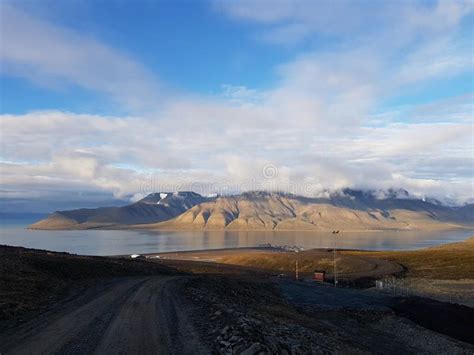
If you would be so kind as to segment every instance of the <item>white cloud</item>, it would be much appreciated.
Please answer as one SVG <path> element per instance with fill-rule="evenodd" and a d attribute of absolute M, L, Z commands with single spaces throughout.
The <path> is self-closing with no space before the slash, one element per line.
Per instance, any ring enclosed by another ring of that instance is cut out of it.
<path fill-rule="evenodd" d="M 472 13 L 474 6 L 470 0 L 460 0 L 456 1 L 444 0 L 429 3 L 417 2 L 385 2 L 341 0 L 336 2 L 328 0 L 315 1 L 299 0 L 252 1 L 246 0 L 228 1 L 216 0 L 215 7 L 220 11 L 235 19 L 249 21 L 261 24 L 265 27 L 258 37 L 271 43 L 280 44 L 295 43 L 308 38 L 313 34 L 336 36 L 350 35 L 352 40 L 374 36 L 373 29 L 377 29 L 376 36 L 383 32 L 390 44 L 394 45 L 396 41 L 405 40 L 422 35 L 437 33 L 448 30 L 458 25 L 462 18 Z"/>
<path fill-rule="evenodd" d="M 159 97 L 158 85 L 149 71 L 128 55 L 108 46 L 93 38 L 47 22 L 29 15 L 6 3 L 2 3 L 0 12 L 1 20 L 0 28 L 1 36 L 0 56 L 3 74 L 20 76 L 42 86 L 53 87 L 61 87 L 65 85 L 76 85 L 85 89 L 96 91 L 104 94 L 123 104 L 128 108 L 139 109 L 149 108 L 149 104 L 156 101 Z"/>
<path fill-rule="evenodd" d="M 92 187 L 122 197 L 159 190 L 194 189 L 205 193 L 263 188 L 288 190 L 296 193 L 315 194 L 327 189 L 337 189 L 345 187 L 402 187 L 419 193 L 430 192 L 441 198 L 447 189 L 461 201 L 473 198 L 468 189 L 473 169 L 458 170 L 452 168 L 460 163 L 472 165 L 472 128 L 465 124 L 440 124 L 400 123 L 375 128 L 368 126 L 329 136 L 317 132 L 314 125 L 287 130 L 287 122 L 273 121 L 273 127 L 261 130 L 254 127 L 236 129 L 232 119 L 222 119 L 230 113 L 238 120 L 239 108 L 217 106 L 194 111 L 188 118 L 197 122 L 191 129 L 180 129 L 184 122 L 176 120 L 172 109 L 157 121 L 144 118 L 126 118 L 91 116 L 57 112 L 42 112 L 23 115 L 1 115 L 2 138 L 4 146 L 13 149 L 3 149 L 4 158 L 11 161 L 2 165 L 2 186 L 20 190 L 27 186 L 40 186 L 54 190 L 61 186 L 86 190 Z M 269 179 L 262 171 L 269 164 L 278 170 L 276 175 Z M 40 129 L 43 120 L 48 129 Z"/>
<path fill-rule="evenodd" d="M 426 122 L 453 122 L 470 124 L 472 122 L 474 114 L 474 93 L 469 93 L 469 94 L 443 99 L 436 102 L 417 106 L 410 112 L 408 114 L 413 121 Z"/>
<path fill-rule="evenodd" d="M 403 60 L 398 72 L 395 80 L 399 85 L 416 84 L 429 79 L 446 76 L 453 76 L 466 71 L 472 71 L 473 60 L 472 55 L 472 43 L 467 43 L 464 41 L 455 41 L 451 38 L 447 37 L 437 37 L 436 40 L 428 41 L 415 50 L 410 52 Z"/>
<path fill-rule="evenodd" d="M 331 22 L 325 31 L 340 34 L 357 29 L 355 36 L 363 39 L 352 44 L 298 53 L 294 59 L 275 68 L 278 84 L 272 88 L 261 91 L 242 85 L 224 84 L 221 93 L 214 96 L 183 95 L 168 97 L 153 114 L 116 117 L 50 111 L 0 116 L 2 147 L 1 183 L 7 195 L 15 192 L 26 197 L 36 190 L 53 194 L 57 191 L 106 191 L 117 197 L 135 200 L 148 192 L 186 189 L 206 193 L 265 188 L 285 190 L 305 194 L 320 194 L 329 189 L 348 187 L 380 188 L 401 187 L 420 196 L 425 195 L 453 199 L 462 202 L 472 199 L 473 155 L 472 94 L 394 110 L 381 105 L 387 99 L 414 90 L 427 81 L 473 72 L 469 48 L 461 44 L 451 31 L 471 7 L 462 2 L 454 4 L 440 3 L 432 7 L 397 8 L 392 21 L 400 21 L 395 28 L 390 21 L 381 30 L 380 36 L 365 33 L 363 23 L 370 14 L 341 2 L 334 8 L 323 2 L 279 2 L 272 6 L 268 2 L 252 2 L 219 3 L 235 16 L 260 22 L 270 27 L 269 34 L 279 26 L 290 37 L 309 36 Z M 12 29 L 1 55 L 17 73 L 35 80 L 61 80 L 105 93 L 132 106 L 148 102 L 156 94 L 155 85 L 144 68 L 123 54 L 97 41 L 46 23 L 9 9 L 12 19 L 1 25 Z M 405 38 L 428 32 L 435 34 L 417 40 L 416 46 L 408 46 Z M 383 13 L 373 21 L 384 21 L 391 6 L 385 7 L 377 3 L 376 7 Z M 274 166 L 278 173 L 270 179 L 263 174 L 264 167 Z M 43 47 L 56 51 L 58 55 L 53 58 Z M 346 21 L 354 10 L 354 19 Z M 260 12 L 255 6 L 266 8 Z"/>
<path fill-rule="evenodd" d="M 233 103 L 241 105 L 251 105 L 261 103 L 264 99 L 263 94 L 254 89 L 251 89 L 247 87 L 242 85 L 238 86 L 227 84 L 222 84 L 221 87 L 222 91 L 222 95 L 229 103 Z"/>

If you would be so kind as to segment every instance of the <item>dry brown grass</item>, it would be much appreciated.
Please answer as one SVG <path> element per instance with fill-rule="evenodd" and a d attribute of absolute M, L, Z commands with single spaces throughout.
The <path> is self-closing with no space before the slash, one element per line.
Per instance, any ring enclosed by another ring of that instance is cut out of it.
<path fill-rule="evenodd" d="M 297 253 L 271 250 L 247 249 L 228 249 L 226 250 L 202 251 L 162 254 L 163 260 L 166 264 L 170 262 L 183 261 L 193 264 L 201 265 L 206 264 L 217 270 L 216 266 L 238 267 L 249 270 L 270 273 L 294 274 L 297 261 L 300 275 L 304 276 L 311 275 L 314 270 L 324 270 L 329 278 L 333 276 L 334 262 L 332 250 L 315 249 Z M 361 256 L 344 255 L 338 252 L 336 260 L 339 278 L 343 280 L 351 281 L 363 278 L 378 278 L 399 273 L 404 270 L 399 264 L 389 261 L 382 261 L 372 258 Z M 188 271 L 195 272 L 194 268 Z M 199 263 L 205 261 L 208 263 Z"/>
<path fill-rule="evenodd" d="M 360 256 L 387 260 L 397 262 L 406 267 L 408 271 L 408 276 L 435 279 L 449 280 L 474 279 L 474 237 L 463 242 L 448 244 L 442 246 L 413 251 L 390 251 L 380 252 L 350 251 L 344 252 L 345 255 Z"/>
<path fill-rule="evenodd" d="M 414 251 L 337 251 L 337 258 L 338 271 L 341 278 L 354 279 L 368 277 L 375 278 L 398 273 L 396 266 L 401 265 L 407 269 L 407 276 L 446 280 L 474 279 L 474 237 L 463 242 L 444 245 L 437 247 Z M 251 249 L 229 249 L 227 250 L 215 250 L 162 254 L 171 259 L 175 259 L 199 261 L 212 261 L 222 264 L 237 265 L 281 273 L 294 273 L 296 260 L 298 262 L 300 274 L 310 274 L 315 270 L 325 270 L 330 278 L 333 272 L 333 257 L 332 250 L 314 249 L 298 253 Z"/>
<path fill-rule="evenodd" d="M 300 273 L 309 274 L 316 270 L 324 270 L 331 275 L 333 268 L 333 256 L 332 251 L 318 250 L 311 250 L 299 253 L 289 252 L 279 252 L 241 253 L 228 256 L 218 257 L 217 261 L 225 264 L 242 265 L 254 268 L 284 272 L 294 272 L 296 260 L 298 262 L 298 266 Z M 373 269 L 373 265 L 362 258 L 338 254 L 336 259 L 338 266 L 339 272 L 344 273 L 362 272 Z"/>

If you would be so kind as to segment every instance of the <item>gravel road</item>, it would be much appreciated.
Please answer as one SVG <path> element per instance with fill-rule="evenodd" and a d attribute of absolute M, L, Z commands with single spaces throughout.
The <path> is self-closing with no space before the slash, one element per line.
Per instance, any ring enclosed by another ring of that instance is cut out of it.
<path fill-rule="evenodd" d="M 0 353 L 17 354 L 34 354 L 59 353 L 63 354 L 82 353 L 117 353 L 126 354 L 130 353 L 151 354 L 194 354 L 207 353 L 188 319 L 189 308 L 180 298 L 175 290 L 186 277 L 180 276 L 152 276 L 115 279 L 90 289 L 82 295 L 17 327 L 4 332 L 0 337 Z"/>

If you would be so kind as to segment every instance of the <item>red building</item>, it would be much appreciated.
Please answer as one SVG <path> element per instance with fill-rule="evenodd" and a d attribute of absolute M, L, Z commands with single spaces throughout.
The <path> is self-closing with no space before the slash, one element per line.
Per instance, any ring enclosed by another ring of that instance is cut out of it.
<path fill-rule="evenodd" d="M 325 278 L 325 271 L 323 270 L 315 270 L 313 274 L 313 280 L 319 282 L 324 282 Z"/>

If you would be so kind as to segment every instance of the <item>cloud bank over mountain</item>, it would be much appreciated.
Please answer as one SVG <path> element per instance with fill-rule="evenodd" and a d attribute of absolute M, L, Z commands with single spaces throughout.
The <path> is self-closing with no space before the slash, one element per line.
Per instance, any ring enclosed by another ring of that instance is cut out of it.
<path fill-rule="evenodd" d="M 25 12 L 8 3 L 2 4 L 2 73 L 48 88 L 78 86 L 113 102 L 126 114 L 94 114 L 55 109 L 1 114 L 2 161 L 1 168 L 1 199 L 29 198 L 38 194 L 66 200 L 77 194 L 105 193 L 120 199 L 135 200 L 154 191 L 192 190 L 203 193 L 226 193 L 266 189 L 316 196 L 345 187 L 375 189 L 404 188 L 417 197 L 430 196 L 449 203 L 465 203 L 474 199 L 473 182 L 473 89 L 461 93 L 450 89 L 461 78 L 472 77 L 472 40 L 466 32 L 474 10 L 471 2 L 436 2 L 429 6 L 421 4 L 380 3 L 366 11 L 357 2 L 271 2 L 238 1 L 213 3 L 209 11 L 238 26 L 252 24 L 253 30 L 248 39 L 257 45 L 290 48 L 296 54 L 273 68 L 275 82 L 263 89 L 225 81 L 212 93 L 194 92 L 185 88 L 164 90 L 165 86 L 151 70 L 132 55 L 81 32 Z M 442 85 L 445 90 L 424 96 Z M 421 97 L 421 101 L 411 102 L 410 97 Z"/>

